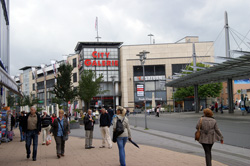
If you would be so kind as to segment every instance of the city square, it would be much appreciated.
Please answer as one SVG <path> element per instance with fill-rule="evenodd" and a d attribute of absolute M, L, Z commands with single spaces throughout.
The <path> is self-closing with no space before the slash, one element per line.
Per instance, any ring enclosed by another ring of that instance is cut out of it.
<path fill-rule="evenodd" d="M 249 2 L 235 1 L 212 2 L 207 0 L 203 2 L 192 0 L 188 2 L 157 1 L 117 1 L 113 0 L 108 3 L 86 0 L 61 1 L 1 0 L 0 5 L 0 105 L 0 165 L 125 165 L 208 165 L 249 165 L 250 161 L 250 99 L 250 33 L 249 26 L 245 20 L 250 13 L 247 9 Z"/>

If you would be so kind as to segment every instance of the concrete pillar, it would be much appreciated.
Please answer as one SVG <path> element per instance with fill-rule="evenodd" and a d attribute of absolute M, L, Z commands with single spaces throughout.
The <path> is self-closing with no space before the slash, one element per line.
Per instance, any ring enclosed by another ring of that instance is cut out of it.
<path fill-rule="evenodd" d="M 232 79 L 228 79 L 227 82 L 228 96 L 228 101 L 229 113 L 234 113 L 234 108 L 233 93 L 233 86 Z"/>
<path fill-rule="evenodd" d="M 198 94 L 198 85 L 194 85 L 194 105 L 195 113 L 199 113 L 199 109 L 200 109 L 199 105 Z"/>

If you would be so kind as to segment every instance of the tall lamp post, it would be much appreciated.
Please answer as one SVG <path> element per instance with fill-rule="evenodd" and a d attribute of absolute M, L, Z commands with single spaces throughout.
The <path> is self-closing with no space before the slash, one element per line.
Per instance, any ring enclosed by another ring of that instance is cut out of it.
<path fill-rule="evenodd" d="M 114 85 L 115 79 L 116 76 L 111 76 L 112 81 L 113 85 L 113 111 L 115 115 L 115 96 L 114 98 L 115 93 L 115 89 Z"/>
<path fill-rule="evenodd" d="M 147 127 L 147 117 L 146 106 L 146 102 L 145 87 L 145 70 L 144 66 L 146 58 L 146 54 L 150 53 L 150 52 L 143 50 L 143 51 L 136 55 L 137 56 L 141 57 L 140 58 L 141 64 L 143 68 L 143 75 L 144 89 L 144 104 L 145 118 L 145 129 L 149 129 Z"/>

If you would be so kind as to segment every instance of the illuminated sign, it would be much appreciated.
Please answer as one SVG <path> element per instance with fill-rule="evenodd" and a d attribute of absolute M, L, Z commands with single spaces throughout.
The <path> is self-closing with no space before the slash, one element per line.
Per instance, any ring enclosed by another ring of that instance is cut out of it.
<path fill-rule="evenodd" d="M 107 52 L 99 52 L 95 51 L 92 53 L 92 57 L 95 59 L 99 59 L 101 60 L 96 60 L 86 59 L 84 62 L 85 66 L 117 66 L 119 65 L 118 60 L 105 60 L 109 58 L 109 54 L 111 53 Z"/>
<path fill-rule="evenodd" d="M 139 97 L 140 96 L 144 96 L 144 85 L 138 84 L 137 85 L 137 96 Z"/>

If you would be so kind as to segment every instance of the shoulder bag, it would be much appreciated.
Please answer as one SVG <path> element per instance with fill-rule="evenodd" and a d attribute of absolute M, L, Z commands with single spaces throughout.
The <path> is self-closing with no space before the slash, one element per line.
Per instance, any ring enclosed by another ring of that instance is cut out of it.
<path fill-rule="evenodd" d="M 60 119 L 58 117 L 58 120 L 63 132 L 63 140 L 66 141 L 68 140 L 68 133 L 64 132 L 64 128 L 62 127 Z"/>
<path fill-rule="evenodd" d="M 195 140 L 198 141 L 199 141 L 200 137 L 200 133 L 201 135 L 200 130 L 202 123 L 202 117 L 200 120 L 199 127 L 195 133 Z"/>

